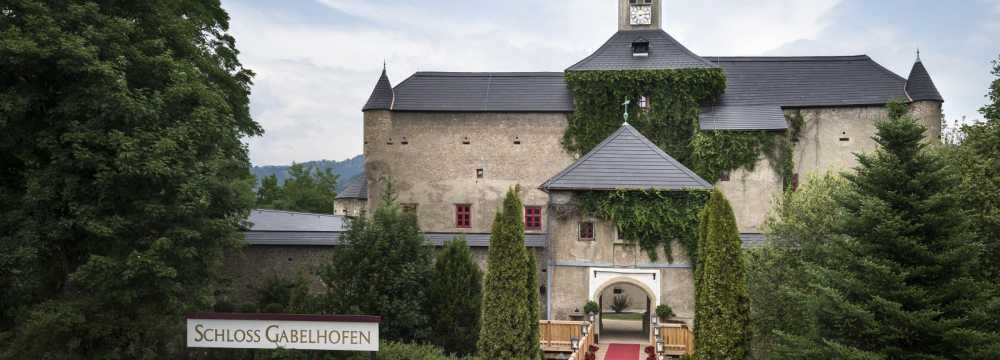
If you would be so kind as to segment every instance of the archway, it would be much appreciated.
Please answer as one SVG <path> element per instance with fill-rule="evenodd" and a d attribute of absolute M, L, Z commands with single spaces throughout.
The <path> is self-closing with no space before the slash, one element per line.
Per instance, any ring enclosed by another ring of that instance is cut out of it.
<path fill-rule="evenodd" d="M 660 302 L 660 275 L 658 270 L 622 269 L 606 269 L 592 268 L 590 272 L 590 300 L 598 303 L 601 313 L 597 320 L 597 332 L 602 343 L 649 344 L 650 318 L 655 308 Z"/>

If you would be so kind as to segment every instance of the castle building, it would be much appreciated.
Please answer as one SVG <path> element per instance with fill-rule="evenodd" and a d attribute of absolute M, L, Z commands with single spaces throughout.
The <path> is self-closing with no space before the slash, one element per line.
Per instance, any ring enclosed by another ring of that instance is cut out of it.
<path fill-rule="evenodd" d="M 384 70 L 364 108 L 364 146 L 368 207 L 376 206 L 384 179 L 393 178 L 401 204 L 417 212 L 422 229 L 428 233 L 486 235 L 506 190 L 521 185 L 527 234 L 545 237 L 544 247 L 538 250 L 547 319 L 568 319 L 589 300 L 600 300 L 609 288 L 624 283 L 643 290 L 652 308 L 661 303 L 671 305 L 680 320 L 691 321 L 694 312 L 692 271 L 682 251 L 675 249 L 674 262 L 650 259 L 644 252 L 617 238 L 614 224 L 591 218 L 555 216 L 553 208 L 571 204 L 574 192 L 595 190 L 719 188 L 732 203 L 745 243 L 760 242 L 763 222 L 775 196 L 783 191 L 784 183 L 764 156 L 752 170 L 740 169 L 713 179 L 701 179 L 626 123 L 590 153 L 578 158 L 560 143 L 575 109 L 574 96 L 565 79 L 568 72 L 721 68 L 727 78 L 725 92 L 717 102 L 703 105 L 699 131 L 790 131 L 789 116 L 800 116 L 802 121 L 794 151 L 794 184 L 810 173 L 845 170 L 856 164 L 854 153 L 874 150 L 874 123 L 886 116 L 885 104 L 896 99 L 908 104 L 914 115 L 928 130 L 928 139 L 937 139 L 940 133 L 941 104 L 943 100 L 919 58 L 907 79 L 893 73 L 866 56 L 758 57 L 697 56 L 662 29 L 661 0 L 619 0 L 619 31 L 589 56 L 568 67 L 565 73 L 486 73 L 418 72 L 393 87 Z M 661 106 L 646 99 L 638 99 L 640 108 Z"/>
<path fill-rule="evenodd" d="M 671 306 L 678 321 L 692 323 L 694 315 L 694 284 L 691 264 L 680 244 L 654 258 L 618 235 L 616 223 L 572 210 L 579 192 L 629 190 L 685 191 L 718 188 L 732 204 L 745 247 L 762 241 L 762 226 L 776 196 L 782 193 L 787 184 L 768 157 L 762 156 L 751 170 L 744 167 L 705 180 L 627 123 L 607 133 L 605 140 L 582 155 L 568 152 L 562 141 L 578 104 L 566 78 L 573 73 L 657 70 L 720 69 L 726 77 L 725 90 L 719 98 L 702 105 L 696 131 L 797 133 L 792 158 L 792 187 L 812 173 L 846 170 L 856 165 L 855 153 L 874 151 L 875 122 L 887 116 L 886 103 L 898 100 L 908 105 L 914 117 L 928 129 L 928 141 L 939 139 L 942 98 L 919 58 L 907 79 L 890 71 L 867 56 L 759 57 L 699 56 L 685 47 L 663 30 L 662 0 L 618 0 L 618 31 L 591 55 L 570 65 L 564 72 L 478 73 L 418 72 L 393 87 L 384 70 L 363 110 L 365 176 L 338 197 L 337 214 L 359 217 L 377 205 L 388 178 L 392 180 L 404 210 L 417 212 L 420 226 L 434 244 L 464 234 L 483 266 L 492 222 L 507 190 L 520 184 L 526 230 L 526 244 L 537 256 L 542 312 L 547 319 L 564 320 L 579 316 L 586 301 L 597 301 L 606 309 L 614 296 L 628 293 L 635 311 L 649 311 L 661 303 Z M 248 241 L 259 246 L 335 246 L 337 230 L 333 220 L 311 219 L 307 214 L 257 213 L 258 220 L 268 223 L 296 224 L 303 219 L 325 237 L 317 242 L 292 234 L 285 240 L 268 239 L 274 232 L 249 230 Z M 665 105 L 644 96 L 632 100 L 633 108 L 643 112 Z M 250 261 L 246 266 L 260 269 L 266 261 Z"/>

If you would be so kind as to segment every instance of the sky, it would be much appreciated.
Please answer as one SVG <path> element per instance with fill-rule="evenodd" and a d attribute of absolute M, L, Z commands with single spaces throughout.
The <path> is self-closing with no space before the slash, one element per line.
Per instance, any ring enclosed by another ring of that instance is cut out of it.
<path fill-rule="evenodd" d="M 266 134 L 247 140 L 253 165 L 275 165 L 316 160 L 342 160 L 362 153 L 362 109 L 385 63 L 394 86 L 417 71 L 561 71 L 596 50 L 617 30 L 617 0 L 540 1 L 536 0 L 472 1 L 442 0 L 222 0 L 231 18 L 230 27 L 245 66 L 256 72 L 251 98 L 251 112 Z M 946 101 L 943 108 L 947 119 L 972 121 L 980 117 L 977 111 L 985 103 L 992 61 L 1000 55 L 1000 0 L 755 0 L 664 0 L 663 28 L 696 54 L 704 56 L 735 56 L 868 55 L 887 68 L 906 78 L 920 49 L 923 62 Z"/>

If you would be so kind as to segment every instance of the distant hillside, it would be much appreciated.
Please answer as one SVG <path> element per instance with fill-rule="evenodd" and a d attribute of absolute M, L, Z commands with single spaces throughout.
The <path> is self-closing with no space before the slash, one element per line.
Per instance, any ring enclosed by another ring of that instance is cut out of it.
<path fill-rule="evenodd" d="M 338 182 L 338 191 L 340 191 L 346 183 L 362 173 L 364 169 L 364 158 L 362 154 L 349 159 L 341 161 L 322 160 L 318 161 L 311 161 L 303 163 L 306 167 L 318 168 L 322 170 L 328 169 L 332 169 L 332 172 L 339 175 Z M 288 177 L 288 170 L 290 166 L 286 165 L 280 166 L 253 166 L 252 172 L 256 177 L 259 183 L 260 179 L 275 174 L 282 185 Z"/>

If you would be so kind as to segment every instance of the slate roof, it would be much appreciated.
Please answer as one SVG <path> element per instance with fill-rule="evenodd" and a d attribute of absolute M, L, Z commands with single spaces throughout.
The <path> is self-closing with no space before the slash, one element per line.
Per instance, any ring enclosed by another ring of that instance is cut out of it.
<path fill-rule="evenodd" d="M 340 245 L 343 232 L 316 232 L 274 231 L 262 232 L 250 231 L 245 233 L 246 244 L 254 246 L 335 246 Z M 425 237 L 433 246 L 443 246 L 445 242 L 451 240 L 460 234 L 456 233 L 424 233 Z M 464 234 L 469 247 L 489 247 L 490 234 Z M 525 247 L 545 247 L 545 234 L 525 234 Z"/>
<path fill-rule="evenodd" d="M 342 191 L 337 194 L 336 199 L 367 199 L 367 178 L 364 171 L 349 182 L 345 186 Z"/>
<path fill-rule="evenodd" d="M 914 65 L 908 78 L 905 89 L 912 101 L 938 101 L 943 102 L 944 100 L 932 80 L 922 62 L 918 59 Z"/>
<path fill-rule="evenodd" d="M 394 92 L 385 69 L 383 69 L 382 73 L 369 99 L 361 111 L 376 110 L 388 110 L 391 108 L 394 98 Z"/>
<path fill-rule="evenodd" d="M 693 53 L 664 31 L 658 30 L 620 31 L 615 34 L 603 45 L 591 55 L 567 69 L 567 71 L 602 70 L 669 69 L 714 68 L 719 66 Z M 633 42 L 642 42 L 649 41 L 649 55 L 644 57 L 633 56 L 632 47 Z"/>
<path fill-rule="evenodd" d="M 788 128 L 788 124 L 781 106 L 773 104 L 771 105 L 749 105 L 715 106 L 703 108 L 700 117 L 700 129 L 705 130 L 783 130 Z"/>
<path fill-rule="evenodd" d="M 395 87 L 395 101 L 391 110 L 400 111 L 460 112 L 573 112 L 573 101 L 562 72 L 501 73 L 418 72 Z"/>
<path fill-rule="evenodd" d="M 905 87 L 906 79 L 886 69 L 866 55 L 856 56 L 793 57 L 705 57 L 720 65 L 727 76 L 727 87 L 719 106 L 778 105 L 785 107 L 835 106 L 852 105 L 882 105 L 894 99 L 906 99 Z"/>
<path fill-rule="evenodd" d="M 276 210 L 257 209 L 259 210 L 252 210 L 250 215 L 247 220 L 248 231 L 273 231 L 296 232 L 326 232 L 343 231 L 345 224 L 345 217 L 337 215 L 314 214 Z"/>
<path fill-rule="evenodd" d="M 660 190 L 709 189 L 712 185 L 700 177 L 664 152 L 630 125 L 625 124 L 588 153 L 566 169 L 544 183 L 541 188 L 547 190 L 645 190 L 649 189 Z"/>

